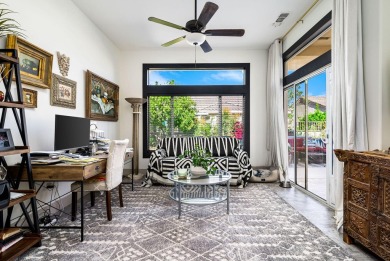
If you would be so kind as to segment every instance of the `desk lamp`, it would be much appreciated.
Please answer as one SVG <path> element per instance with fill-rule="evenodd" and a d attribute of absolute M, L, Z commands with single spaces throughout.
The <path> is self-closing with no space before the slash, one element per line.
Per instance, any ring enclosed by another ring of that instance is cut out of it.
<path fill-rule="evenodd" d="M 139 115 L 141 112 L 142 104 L 146 102 L 146 99 L 142 98 L 125 98 L 126 101 L 130 103 L 132 108 L 133 108 L 133 131 L 132 136 L 133 156 L 133 174 L 138 174 L 139 170 L 139 158 L 138 154 L 139 150 Z"/>

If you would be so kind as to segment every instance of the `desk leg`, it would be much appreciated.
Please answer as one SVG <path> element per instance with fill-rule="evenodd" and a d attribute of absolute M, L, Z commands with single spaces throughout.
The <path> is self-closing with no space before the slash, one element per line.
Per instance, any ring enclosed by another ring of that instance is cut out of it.
<path fill-rule="evenodd" d="M 81 211 L 80 209 L 81 213 L 81 242 L 83 242 L 84 236 L 84 196 L 83 181 L 81 181 Z"/>

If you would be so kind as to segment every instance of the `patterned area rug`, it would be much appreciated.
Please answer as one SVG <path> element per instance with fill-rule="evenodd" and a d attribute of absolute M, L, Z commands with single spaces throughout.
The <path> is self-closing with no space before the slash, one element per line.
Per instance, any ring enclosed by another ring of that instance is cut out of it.
<path fill-rule="evenodd" d="M 117 190 L 113 191 L 113 219 L 110 223 L 106 218 L 104 196 L 97 196 L 95 206 L 90 209 L 88 201 L 85 213 L 85 241 L 80 243 L 80 231 L 73 229 L 62 230 L 58 229 L 43 231 L 44 238 L 42 247 L 31 250 L 21 257 L 20 260 L 122 260 L 163 261 L 189 260 L 197 261 L 232 260 L 236 261 L 285 260 L 353 260 L 348 253 L 325 235 L 305 218 L 268 188 L 259 184 L 250 183 L 245 189 L 231 188 L 230 216 L 226 214 L 226 202 L 218 204 L 203 206 L 183 205 L 182 216 L 179 220 L 177 203 L 168 196 L 171 187 L 155 186 L 148 188 L 137 188 L 132 193 L 130 185 L 124 185 L 124 208 L 120 208 L 117 198 Z M 75 223 L 62 218 L 60 223 L 74 225 Z"/>

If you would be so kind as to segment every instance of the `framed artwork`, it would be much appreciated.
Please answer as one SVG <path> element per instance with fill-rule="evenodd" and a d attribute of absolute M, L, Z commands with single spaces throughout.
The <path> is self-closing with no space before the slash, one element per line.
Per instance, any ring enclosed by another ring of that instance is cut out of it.
<path fill-rule="evenodd" d="M 20 68 L 21 82 L 27 84 L 38 87 L 43 88 L 50 88 L 51 84 L 52 65 L 53 61 L 53 55 L 42 49 L 30 43 L 25 40 L 14 35 L 7 35 L 6 48 L 13 49 L 17 49 L 19 58 Z"/>
<path fill-rule="evenodd" d="M 86 74 L 87 74 L 86 93 L 86 116 L 92 120 L 111 121 L 118 121 L 119 93 L 119 86 L 95 74 L 88 70 Z"/>
<path fill-rule="evenodd" d="M 15 148 L 14 145 L 11 132 L 10 129 L 0 129 L 0 151 L 12 150 Z"/>
<path fill-rule="evenodd" d="M 25 88 L 23 88 L 23 105 L 24 103 L 25 107 L 32 108 L 37 108 L 37 91 Z"/>
<path fill-rule="evenodd" d="M 76 91 L 77 84 L 75 81 L 71 80 L 68 79 L 59 75 L 53 74 L 52 77 L 51 100 L 51 105 L 56 106 L 70 108 L 76 108 Z"/>

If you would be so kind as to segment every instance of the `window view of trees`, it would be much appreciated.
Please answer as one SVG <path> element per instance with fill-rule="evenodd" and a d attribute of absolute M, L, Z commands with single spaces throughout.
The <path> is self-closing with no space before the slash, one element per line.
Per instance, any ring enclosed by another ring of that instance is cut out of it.
<path fill-rule="evenodd" d="M 312 96 L 305 96 L 301 86 L 297 85 L 295 92 L 295 98 L 294 97 L 294 88 L 287 89 L 288 111 L 291 112 L 287 114 L 288 120 L 287 119 L 289 135 L 291 136 L 294 131 L 295 126 L 294 123 L 294 113 L 292 113 L 296 108 L 297 117 L 296 121 L 297 126 L 295 130 L 297 132 L 297 136 L 305 132 L 305 124 L 306 120 L 305 113 L 306 108 L 308 109 L 307 118 L 308 122 L 307 126 L 307 130 L 313 132 L 318 132 L 317 136 L 321 138 L 325 138 L 325 132 L 323 131 L 326 127 L 326 98 L 321 96 L 320 97 Z M 294 101 L 295 99 L 296 103 L 295 105 Z"/>
<path fill-rule="evenodd" d="M 151 151 L 155 150 L 160 140 L 166 137 L 211 136 L 225 136 L 236 137 L 246 151 L 250 154 L 249 131 L 249 123 L 245 123 L 250 116 L 250 87 L 249 80 L 250 63 L 236 63 L 232 64 L 224 63 L 218 64 L 214 63 L 210 64 L 205 63 L 194 66 L 189 64 L 143 64 L 143 96 L 148 100 L 143 109 L 143 154 L 145 158 L 150 156 Z"/>
<path fill-rule="evenodd" d="M 243 125 L 242 121 L 243 109 L 243 97 L 231 96 L 149 96 L 148 101 L 148 115 L 149 137 L 149 149 L 155 149 L 160 139 L 164 137 L 177 136 L 231 136 L 242 140 L 243 136 Z M 171 85 L 175 84 L 174 80 L 167 82 Z M 157 86 L 160 83 L 156 82 Z"/>
<path fill-rule="evenodd" d="M 201 99 L 210 97 L 196 96 L 150 96 L 148 101 L 149 141 L 149 149 L 155 149 L 160 139 L 164 137 L 177 136 L 231 136 L 242 140 L 243 134 L 242 112 L 238 113 L 234 113 L 228 108 L 224 108 L 220 111 L 212 111 L 212 104 L 209 104 L 210 111 L 206 112 L 196 103 Z M 212 97 L 218 100 L 222 100 L 221 96 L 217 97 Z"/>

